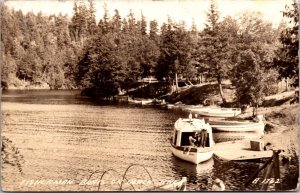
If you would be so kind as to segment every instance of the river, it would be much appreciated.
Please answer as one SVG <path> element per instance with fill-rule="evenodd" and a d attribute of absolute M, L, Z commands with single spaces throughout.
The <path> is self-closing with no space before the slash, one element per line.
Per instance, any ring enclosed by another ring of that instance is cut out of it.
<path fill-rule="evenodd" d="M 80 96 L 79 91 L 65 91 L 33 90 L 31 91 L 3 91 L 2 96 L 2 135 L 10 140 L 18 150 L 21 157 L 17 159 L 21 162 L 22 172 L 16 171 L 15 166 L 7 164 L 3 166 L 2 177 L 3 177 L 2 186 L 4 190 L 24 191 L 28 190 L 33 191 L 70 191 L 97 190 L 99 185 L 97 180 L 102 179 L 100 190 L 112 190 L 120 187 L 119 181 L 125 176 L 127 180 L 132 181 L 123 184 L 123 190 L 136 190 L 159 185 L 180 179 L 185 176 L 188 178 L 187 190 L 210 190 L 213 179 L 219 178 L 224 181 L 227 190 L 256 190 L 260 188 L 260 184 L 252 184 L 247 188 L 243 187 L 244 182 L 263 164 L 263 160 L 243 162 L 223 161 L 212 159 L 197 166 L 175 158 L 169 150 L 170 146 L 169 142 L 174 122 L 184 114 L 156 107 L 143 107 L 105 103 L 96 104 L 88 98 Z M 282 166 L 282 174 L 283 178 L 282 187 L 285 191 L 296 187 L 297 181 L 298 164 L 287 166 Z M 68 180 L 69 184 L 55 184 L 55 180 Z M 215 142 L 222 141 L 222 134 L 217 133 Z"/>

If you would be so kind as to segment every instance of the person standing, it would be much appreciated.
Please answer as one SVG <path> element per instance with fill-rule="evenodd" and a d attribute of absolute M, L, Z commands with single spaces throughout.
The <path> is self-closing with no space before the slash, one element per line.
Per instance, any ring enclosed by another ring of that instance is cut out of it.
<path fill-rule="evenodd" d="M 204 129 L 202 129 L 200 133 L 201 138 L 200 145 L 200 146 L 205 147 L 206 146 L 207 136 L 208 135 L 206 130 Z"/>

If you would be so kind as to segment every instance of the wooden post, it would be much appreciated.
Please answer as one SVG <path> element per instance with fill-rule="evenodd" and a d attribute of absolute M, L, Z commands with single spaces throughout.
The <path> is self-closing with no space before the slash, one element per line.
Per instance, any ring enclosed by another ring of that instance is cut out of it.
<path fill-rule="evenodd" d="M 282 151 L 278 150 L 273 150 L 273 161 L 274 165 L 273 169 L 275 181 L 276 182 L 278 181 L 279 183 L 275 183 L 275 190 L 281 190 L 281 186 L 280 173 L 280 169 L 279 154 Z"/>
<path fill-rule="evenodd" d="M 203 81 L 203 76 L 201 72 L 200 77 L 200 85 Z"/>
<path fill-rule="evenodd" d="M 265 171 L 263 179 L 262 183 L 261 190 L 267 190 L 267 188 L 269 184 L 268 179 L 269 181 L 272 174 L 273 168 L 273 162 L 270 164 L 269 164 L 265 170 Z M 263 183 L 264 182 L 265 180 L 265 183 Z"/>
<path fill-rule="evenodd" d="M 175 80 L 176 88 L 176 92 L 178 92 L 178 82 L 177 71 L 175 74 Z"/>
<path fill-rule="evenodd" d="M 246 187 L 256 178 L 260 171 L 267 167 L 268 164 L 272 162 L 273 157 L 272 157 L 268 159 L 258 170 L 254 172 L 250 178 L 245 182 L 244 186 Z"/>

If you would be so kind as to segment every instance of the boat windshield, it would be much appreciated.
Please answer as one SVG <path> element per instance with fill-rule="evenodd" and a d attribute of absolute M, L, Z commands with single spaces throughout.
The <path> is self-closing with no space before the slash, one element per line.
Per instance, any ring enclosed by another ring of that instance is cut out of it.
<path fill-rule="evenodd" d="M 200 147 L 200 146 L 204 147 L 208 147 L 210 146 L 209 137 L 210 137 L 208 132 L 206 130 L 204 131 L 186 132 L 182 132 L 181 139 L 181 146 L 196 146 Z M 196 140 L 192 142 L 194 143 L 192 145 L 191 143 L 190 137 L 191 137 L 192 137 Z"/>

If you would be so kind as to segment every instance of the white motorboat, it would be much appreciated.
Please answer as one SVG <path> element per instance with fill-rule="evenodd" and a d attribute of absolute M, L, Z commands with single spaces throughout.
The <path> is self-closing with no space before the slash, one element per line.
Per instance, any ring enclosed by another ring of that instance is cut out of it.
<path fill-rule="evenodd" d="M 205 161 L 210 159 L 213 155 L 213 148 L 215 144 L 212 137 L 212 129 L 208 122 L 207 124 L 204 119 L 180 119 L 175 122 L 174 126 L 173 137 L 171 143 L 171 150 L 174 155 L 175 156 L 183 160 L 197 164 Z M 195 144 L 191 144 L 190 139 L 191 136 L 195 136 L 195 134 L 199 134 L 203 140 L 200 141 L 202 142 L 201 146 Z"/>

